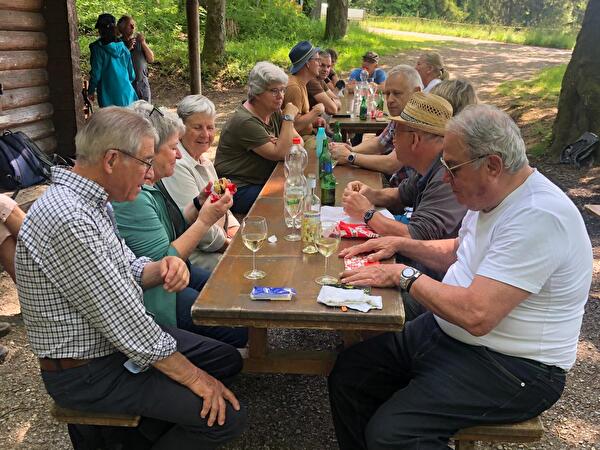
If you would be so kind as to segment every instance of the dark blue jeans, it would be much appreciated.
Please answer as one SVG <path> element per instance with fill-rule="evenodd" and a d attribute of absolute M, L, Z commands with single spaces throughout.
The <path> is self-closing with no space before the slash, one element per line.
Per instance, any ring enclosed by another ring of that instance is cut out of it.
<path fill-rule="evenodd" d="M 565 372 L 557 367 L 546 366 L 534 361 L 500 354 L 483 347 L 466 345 L 448 336 L 440 329 L 430 311 L 405 324 L 403 332 L 384 334 L 358 344 L 341 353 L 329 378 L 329 392 L 336 435 L 341 449 L 376 449 L 431 450 L 448 449 L 448 441 L 459 429 L 482 424 L 519 422 L 539 415 L 558 400 L 564 388 Z"/>
<path fill-rule="evenodd" d="M 237 328 L 213 326 L 203 326 L 194 324 L 191 315 L 191 308 L 198 296 L 204 285 L 210 276 L 210 272 L 189 264 L 190 276 L 190 280 L 187 288 L 177 293 L 176 300 L 176 306 L 177 324 L 178 328 L 185 330 L 226 343 L 238 348 L 245 347 L 248 339 L 248 333 L 247 328 Z"/>
<path fill-rule="evenodd" d="M 248 185 L 243 187 L 239 187 L 233 197 L 233 204 L 230 210 L 234 213 L 241 214 L 247 214 L 250 209 L 258 196 L 264 185 Z"/>

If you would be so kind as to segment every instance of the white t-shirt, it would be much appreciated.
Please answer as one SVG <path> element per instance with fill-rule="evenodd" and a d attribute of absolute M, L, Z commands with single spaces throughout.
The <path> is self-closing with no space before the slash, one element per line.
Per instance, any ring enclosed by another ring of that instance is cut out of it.
<path fill-rule="evenodd" d="M 434 78 L 424 87 L 423 92 L 425 93 L 429 93 L 434 87 L 442 82 L 442 80 L 438 78 Z"/>
<path fill-rule="evenodd" d="M 514 191 L 489 213 L 468 211 L 459 232 L 459 245 L 456 262 L 450 267 L 443 280 L 446 284 L 468 287 L 476 274 L 520 288 L 532 294 L 515 308 L 489 333 L 480 337 L 473 336 L 465 330 L 436 316 L 437 323 L 450 336 L 467 344 L 484 346 L 504 354 L 531 359 L 568 370 L 575 362 L 578 338 L 591 283 L 593 258 L 591 244 L 582 217 L 575 206 L 562 191 L 539 172 L 534 171 L 522 185 Z"/>

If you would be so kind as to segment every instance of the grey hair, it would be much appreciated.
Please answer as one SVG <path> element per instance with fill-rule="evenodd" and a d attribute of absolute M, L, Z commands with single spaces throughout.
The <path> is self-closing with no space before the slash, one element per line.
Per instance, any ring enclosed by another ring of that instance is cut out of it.
<path fill-rule="evenodd" d="M 394 76 L 401 75 L 408 83 L 411 89 L 418 87 L 423 90 L 424 86 L 421 78 L 419 74 L 415 68 L 409 65 L 401 64 L 393 67 L 387 74 L 388 79 Z"/>
<path fill-rule="evenodd" d="M 150 137 L 156 143 L 159 139 L 156 131 L 148 119 L 143 117 L 127 108 L 112 106 L 113 107 L 100 108 L 78 132 L 75 139 L 77 161 L 85 165 L 93 164 L 99 161 L 108 149 L 118 149 L 134 156 L 138 154 L 143 139 Z"/>
<path fill-rule="evenodd" d="M 185 133 L 185 127 L 181 119 L 174 113 L 162 107 L 157 108 L 151 104 L 143 100 L 138 100 L 128 107 L 143 117 L 148 118 L 158 134 L 158 142 L 155 142 L 155 152 L 157 152 L 160 146 L 164 144 L 166 140 L 174 134 L 177 134 L 179 138 Z"/>
<path fill-rule="evenodd" d="M 445 80 L 435 86 L 431 91 L 431 93 L 442 97 L 448 101 L 453 107 L 453 114 L 456 115 L 464 108 L 469 105 L 478 103 L 478 97 L 472 84 L 468 81 L 464 79 L 454 79 L 452 80 Z"/>
<path fill-rule="evenodd" d="M 322 49 L 317 52 L 320 58 L 321 57 L 331 58 L 331 54 L 326 50 Z"/>
<path fill-rule="evenodd" d="M 177 114 L 183 121 L 185 123 L 189 117 L 197 113 L 205 114 L 214 119 L 216 115 L 216 109 L 214 103 L 205 96 L 197 94 L 198 95 L 189 95 L 183 98 L 177 105 Z"/>
<path fill-rule="evenodd" d="M 457 115 L 450 119 L 446 127 L 446 131 L 455 134 L 461 138 L 469 151 L 471 158 L 494 154 L 501 157 L 505 169 L 510 173 L 515 173 L 529 162 L 526 153 L 526 147 L 518 127 L 508 114 L 491 105 L 479 104 L 467 106 Z M 475 167 L 480 166 L 484 161 L 475 161 Z"/>
<path fill-rule="evenodd" d="M 288 77 L 281 68 L 267 61 L 261 61 L 256 64 L 249 73 L 248 80 L 248 99 L 250 100 L 266 91 L 269 85 L 276 83 L 280 84 L 287 85 L 288 81 Z"/>

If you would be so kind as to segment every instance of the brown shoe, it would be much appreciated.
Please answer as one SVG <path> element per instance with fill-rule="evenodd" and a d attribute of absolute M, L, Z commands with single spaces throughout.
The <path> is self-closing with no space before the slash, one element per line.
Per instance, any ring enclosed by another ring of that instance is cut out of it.
<path fill-rule="evenodd" d="M 9 323 L 4 322 L 0 322 L 0 337 L 2 337 L 6 335 L 11 331 L 11 327 Z"/>
<path fill-rule="evenodd" d="M 0 345 L 0 363 L 1 365 L 4 361 L 9 351 L 10 350 L 6 347 L 2 345 Z"/>

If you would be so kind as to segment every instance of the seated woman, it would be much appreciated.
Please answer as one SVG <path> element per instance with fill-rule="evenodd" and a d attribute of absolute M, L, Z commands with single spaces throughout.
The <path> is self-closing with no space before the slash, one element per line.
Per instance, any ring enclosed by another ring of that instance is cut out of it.
<path fill-rule="evenodd" d="M 182 122 L 176 115 L 165 109 L 158 109 L 144 101 L 138 101 L 131 106 L 134 110 L 150 120 L 157 132 L 154 161 L 148 170 L 153 170 L 152 184 L 143 185 L 139 194 L 133 202 L 113 203 L 119 233 L 136 256 L 147 256 L 154 260 L 158 260 L 167 255 L 176 255 L 186 260 L 211 226 L 226 214 L 232 203 L 231 195 L 227 192 L 217 201 L 212 203 L 204 198 L 193 197 L 182 211 L 169 195 L 160 180 L 171 175 L 174 170 L 176 159 L 180 158 L 178 143 L 185 130 Z M 157 323 L 177 327 L 239 347 L 245 346 L 247 339 L 247 330 L 243 328 L 212 327 L 194 325 L 191 318 L 191 307 L 209 276 L 209 272 L 188 264 L 190 271 L 190 279 L 188 287 L 177 294 L 166 291 L 160 286 L 144 291 L 144 302 L 147 309 L 154 314 Z"/>
<path fill-rule="evenodd" d="M 177 160 L 173 175 L 162 180 L 165 187 L 170 195 L 180 208 L 184 208 L 192 198 L 199 195 L 209 183 L 217 180 L 217 174 L 212 162 L 205 154 L 213 143 L 215 136 L 215 120 L 216 112 L 214 104 L 207 98 L 201 95 L 188 95 L 178 104 L 177 112 L 185 127 L 185 133 L 177 144 L 182 158 Z M 196 266 L 211 270 L 215 267 L 224 251 L 239 228 L 239 222 L 229 210 L 228 213 L 211 226 L 190 256 L 191 263 Z"/>
<path fill-rule="evenodd" d="M 424 87 L 423 92 L 428 93 L 438 84 L 449 78 L 449 72 L 445 69 L 443 59 L 439 53 L 430 51 L 426 51 L 420 55 L 415 66 L 415 68 L 420 74 Z"/>
<path fill-rule="evenodd" d="M 263 61 L 256 64 L 249 74 L 248 83 L 248 99 L 236 111 L 223 128 L 216 153 L 215 167 L 219 176 L 227 177 L 237 184 L 238 189 L 234 197 L 234 204 L 231 210 L 235 213 L 246 214 L 254 202 L 278 161 L 283 160 L 292 144 L 292 138 L 297 135 L 293 123 L 298 110 L 293 104 L 289 103 L 281 110 L 288 78 L 282 69 L 268 62 Z"/>

